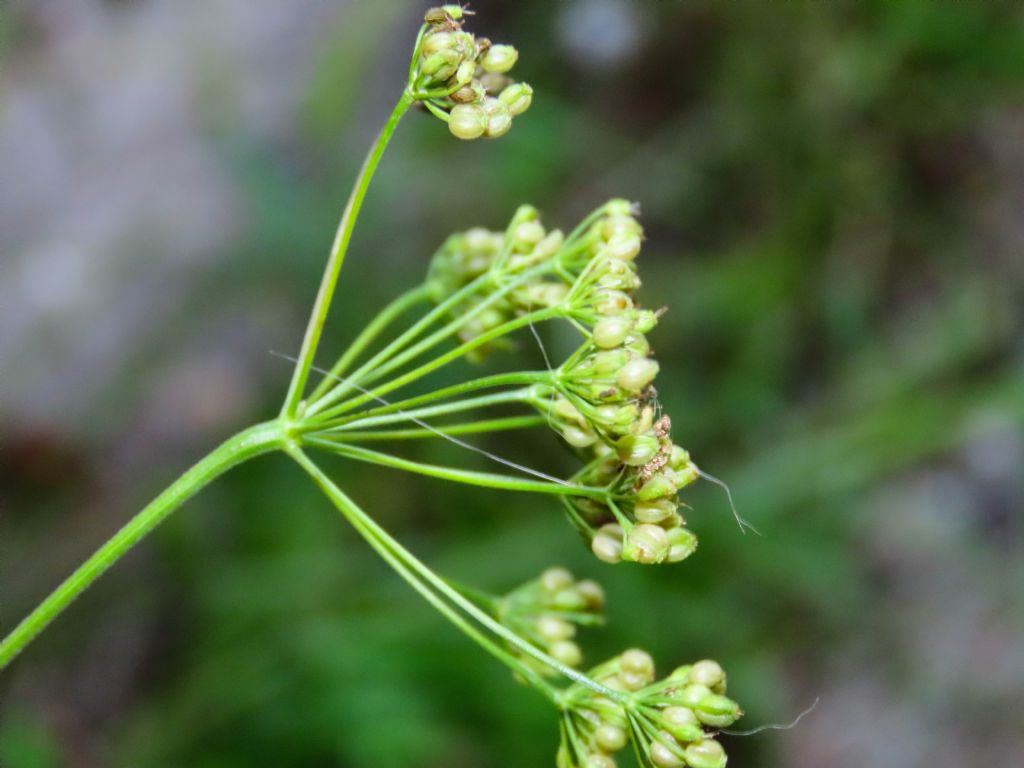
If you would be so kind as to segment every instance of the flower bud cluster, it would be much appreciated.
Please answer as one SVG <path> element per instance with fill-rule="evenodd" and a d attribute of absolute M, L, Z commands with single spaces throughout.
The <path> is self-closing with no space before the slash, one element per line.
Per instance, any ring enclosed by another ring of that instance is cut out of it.
<path fill-rule="evenodd" d="M 461 29 L 466 10 L 457 5 L 445 5 L 427 10 L 424 26 L 410 72 L 410 94 L 448 122 L 450 132 L 458 138 L 468 140 L 483 137 L 495 138 L 508 132 L 514 118 L 529 109 L 533 92 L 529 84 L 513 82 L 506 74 L 518 60 L 518 53 L 513 46 L 492 44 L 487 38 L 477 37 Z"/>
<path fill-rule="evenodd" d="M 726 678 L 722 668 L 713 660 L 704 660 L 677 669 L 665 679 L 655 682 L 655 664 L 648 653 L 639 649 L 631 649 L 589 671 L 588 676 L 608 688 L 630 695 L 632 703 L 628 708 L 577 683 L 567 690 L 572 728 L 564 730 L 557 764 L 566 768 L 615 768 L 614 754 L 625 747 L 631 739 L 637 739 L 638 752 L 649 764 L 658 768 L 724 768 L 728 757 L 712 732 L 733 724 L 742 714 L 737 704 L 725 696 Z"/>
<path fill-rule="evenodd" d="M 496 605 L 497 617 L 502 624 L 565 666 L 578 667 L 583 661 L 582 651 L 574 640 L 578 626 L 590 626 L 603 623 L 604 592 L 598 583 L 590 580 L 577 581 L 569 571 L 561 567 L 553 567 L 544 571 L 538 578 L 524 584 L 499 599 Z M 538 672 L 545 675 L 554 674 L 553 670 L 529 656 L 519 654 L 521 659 Z"/>

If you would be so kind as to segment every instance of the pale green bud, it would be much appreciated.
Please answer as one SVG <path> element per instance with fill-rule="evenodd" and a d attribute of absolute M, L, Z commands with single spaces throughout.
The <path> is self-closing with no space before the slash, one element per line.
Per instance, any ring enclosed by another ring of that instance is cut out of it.
<path fill-rule="evenodd" d="M 691 683 L 707 686 L 710 689 L 714 689 L 725 682 L 725 673 L 719 663 L 710 659 L 706 659 L 697 662 L 692 665 L 688 678 Z"/>
<path fill-rule="evenodd" d="M 459 54 L 454 50 L 446 48 L 424 59 L 420 67 L 420 73 L 434 80 L 439 81 L 447 80 L 454 74 L 462 60 Z"/>
<path fill-rule="evenodd" d="M 725 768 L 727 757 L 723 748 L 718 742 L 712 739 L 706 739 L 687 746 L 684 752 L 687 764 L 693 768 Z"/>
<path fill-rule="evenodd" d="M 550 603 L 552 608 L 563 611 L 572 612 L 583 611 L 586 607 L 586 601 L 575 586 L 558 591 L 554 596 Z"/>
<path fill-rule="evenodd" d="M 624 729 L 614 725 L 605 723 L 599 726 L 596 730 L 594 736 L 595 741 L 600 748 L 607 752 L 615 752 L 620 750 L 625 747 L 628 742 L 628 734 Z"/>
<path fill-rule="evenodd" d="M 694 711 L 699 720 L 705 724 L 715 728 L 723 728 L 731 725 L 740 717 L 741 712 L 737 703 L 722 695 L 712 693 L 702 698 Z"/>
<path fill-rule="evenodd" d="M 652 764 L 658 768 L 681 768 L 686 765 L 683 759 L 675 754 L 664 742 L 675 743 L 670 733 L 661 733 L 658 739 L 652 740 L 649 750 L 649 756 Z"/>
<path fill-rule="evenodd" d="M 601 527 L 594 536 L 591 543 L 591 550 L 597 558 L 608 563 L 617 563 L 622 559 L 623 545 L 623 530 L 618 524 L 610 523 Z"/>
<path fill-rule="evenodd" d="M 620 291 L 607 289 L 599 292 L 596 296 L 593 305 L 594 310 L 599 314 L 605 316 L 619 315 L 633 308 L 633 303 L 631 298 L 626 294 Z"/>
<path fill-rule="evenodd" d="M 616 198 L 608 201 L 603 207 L 605 213 L 611 216 L 624 216 L 631 217 L 638 212 L 638 205 L 628 200 Z"/>
<path fill-rule="evenodd" d="M 518 58 L 518 52 L 513 46 L 507 45 L 492 45 L 482 59 L 481 64 L 485 70 L 489 72 L 504 73 L 510 70 L 514 65 Z"/>
<path fill-rule="evenodd" d="M 536 631 L 538 636 L 546 643 L 552 643 L 573 638 L 576 633 L 576 628 L 573 624 L 555 616 L 544 615 L 540 617 L 536 623 Z"/>
<path fill-rule="evenodd" d="M 532 250 L 534 246 L 541 242 L 545 236 L 546 232 L 542 224 L 538 221 L 534 219 L 532 220 L 524 221 L 515 226 L 511 234 L 514 247 L 521 248 L 525 251 Z M 495 99 L 488 99 L 487 104 L 496 101 Z"/>
<path fill-rule="evenodd" d="M 486 133 L 489 138 L 496 138 L 501 136 L 508 132 L 511 127 L 512 121 L 512 117 L 506 105 L 499 100 L 493 97 L 485 97 L 482 105 L 488 119 Z"/>
<path fill-rule="evenodd" d="M 650 681 L 653 681 L 655 673 L 655 666 L 654 661 L 650 654 L 643 650 L 636 648 L 625 650 L 619 657 L 619 667 L 621 671 L 633 674 L 637 674 L 646 678 Z"/>
<path fill-rule="evenodd" d="M 607 755 L 598 753 L 594 753 L 587 757 L 583 768 L 617 768 L 617 764 L 614 759 Z"/>
<path fill-rule="evenodd" d="M 678 487 L 675 482 L 674 475 L 665 471 L 659 471 L 652 475 L 640 488 L 636 494 L 637 498 L 643 501 L 648 501 L 660 498 L 674 497 L 678 491 Z"/>
<path fill-rule="evenodd" d="M 460 139 L 467 140 L 478 138 L 486 132 L 488 125 L 488 116 L 478 104 L 458 104 L 450 111 L 448 126 L 451 133 Z"/>
<path fill-rule="evenodd" d="M 624 390 L 630 393 L 638 394 L 652 383 L 660 368 L 655 360 L 647 358 L 633 359 L 621 368 L 616 377 L 616 383 Z"/>
<path fill-rule="evenodd" d="M 635 329 L 638 333 L 648 333 L 657 325 L 658 317 L 657 313 L 650 310 L 638 310 L 636 314 L 634 323 Z"/>
<path fill-rule="evenodd" d="M 630 215 L 615 214 L 609 216 L 602 221 L 600 227 L 601 234 L 605 241 L 609 242 L 618 236 L 636 236 L 638 237 L 642 235 L 642 228 L 635 218 Z"/>
<path fill-rule="evenodd" d="M 671 529 L 667 533 L 670 546 L 668 554 L 666 558 L 668 562 L 679 562 L 685 559 L 695 552 L 698 543 L 696 535 L 688 529 L 680 526 Z"/>
<path fill-rule="evenodd" d="M 499 97 L 503 103 L 505 103 L 513 117 L 520 115 L 528 109 L 532 102 L 533 94 L 533 90 L 531 86 L 525 83 L 514 83 L 501 91 Z"/>
<path fill-rule="evenodd" d="M 581 367 L 586 368 L 589 362 L 589 368 L 592 373 L 599 376 L 617 373 L 630 361 L 630 354 L 624 350 L 618 349 L 613 349 L 595 353 L 587 360 L 583 363 Z"/>
<path fill-rule="evenodd" d="M 615 445 L 617 453 L 621 461 L 630 466 L 643 466 L 652 460 L 657 454 L 660 447 L 659 439 L 650 435 L 626 435 L 619 439 Z"/>
<path fill-rule="evenodd" d="M 448 32 L 439 31 L 425 36 L 421 46 L 421 56 L 424 60 L 446 49 L 454 49 L 457 45 L 457 39 L 455 34 Z"/>
<path fill-rule="evenodd" d="M 606 247 L 607 251 L 612 257 L 626 261 L 631 261 L 639 255 L 641 248 L 641 239 L 637 234 L 617 233 L 608 240 Z"/>
<path fill-rule="evenodd" d="M 662 727 L 681 743 L 697 741 L 703 738 L 704 733 L 696 714 L 690 709 L 685 707 L 671 706 L 661 711 Z"/>
<path fill-rule="evenodd" d="M 623 348 L 631 352 L 637 357 L 647 357 L 650 353 L 650 346 L 648 341 L 642 333 L 632 333 L 626 337 L 623 343 Z"/>
<path fill-rule="evenodd" d="M 603 589 L 596 581 L 590 580 L 581 580 L 576 585 L 576 589 L 584 599 L 586 605 L 589 610 L 596 611 L 602 609 L 605 603 L 605 594 Z"/>
<path fill-rule="evenodd" d="M 644 564 L 653 564 L 662 562 L 667 556 L 670 546 L 666 531 L 658 526 L 647 524 L 639 524 L 630 531 L 624 543 L 623 558 Z"/>
<path fill-rule="evenodd" d="M 706 696 L 711 695 L 711 690 L 706 686 L 698 684 L 689 684 L 677 694 L 677 697 L 682 704 L 692 709 L 696 709 L 702 699 Z"/>
<path fill-rule="evenodd" d="M 555 593 L 572 586 L 574 582 L 571 572 L 564 568 L 559 566 L 555 566 L 545 570 L 539 577 L 540 586 L 546 591 L 551 593 Z"/>
<path fill-rule="evenodd" d="M 569 667 L 576 667 L 580 665 L 583 659 L 582 653 L 579 647 L 575 642 L 568 640 L 564 640 L 553 643 L 548 649 L 549 655 L 557 661 Z"/>
<path fill-rule="evenodd" d="M 595 324 L 592 333 L 592 338 L 596 346 L 606 349 L 617 347 L 622 344 L 631 331 L 632 324 L 628 318 L 621 316 L 604 317 Z"/>
<path fill-rule="evenodd" d="M 598 441 L 598 436 L 594 431 L 586 427 L 582 427 L 570 424 L 565 426 L 560 429 L 560 433 L 565 441 L 570 445 L 576 448 L 585 448 L 592 445 Z"/>
<path fill-rule="evenodd" d="M 659 524 L 673 517 L 676 513 L 677 504 L 669 499 L 659 499 L 657 500 L 638 503 L 634 506 L 633 513 L 637 521 L 642 523 Z"/>

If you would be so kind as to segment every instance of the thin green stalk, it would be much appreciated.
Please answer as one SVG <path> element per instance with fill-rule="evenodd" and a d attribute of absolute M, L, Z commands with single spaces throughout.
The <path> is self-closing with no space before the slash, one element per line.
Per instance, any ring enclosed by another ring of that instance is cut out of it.
<path fill-rule="evenodd" d="M 526 654 L 570 680 L 616 701 L 625 702 L 629 700 L 627 696 L 592 680 L 585 675 L 555 660 L 509 630 L 449 585 L 445 581 L 406 550 L 348 497 L 299 449 L 293 447 L 289 452 L 353 524 L 357 521 L 374 535 L 439 592 L 486 628 Z M 552 700 L 557 704 L 558 698 L 553 695 Z"/>
<path fill-rule="evenodd" d="M 406 89 L 398 101 L 386 124 L 372 146 L 363 164 L 341 217 L 322 280 L 305 333 L 298 358 L 281 413 L 285 417 L 290 420 L 297 415 L 334 293 L 353 229 L 370 182 L 389 141 L 402 117 L 414 101 Z"/>
<path fill-rule="evenodd" d="M 320 433 L 319 438 L 331 440 L 335 434 L 339 442 L 394 441 L 416 439 L 442 439 L 448 436 L 498 432 L 530 428 L 547 423 L 543 416 L 527 415 L 476 421 L 462 424 L 440 425 L 431 429 L 422 428 L 370 431 L 345 431 L 337 433 Z"/>
<path fill-rule="evenodd" d="M 383 308 L 352 342 L 343 354 L 312 391 L 308 399 L 312 404 L 330 388 L 353 361 L 396 319 L 412 307 L 429 297 L 429 288 L 425 283 L 402 294 Z"/>
<path fill-rule="evenodd" d="M 323 449 L 341 456 L 375 464 L 460 483 L 503 490 L 542 493 L 565 496 L 579 496 L 607 502 L 608 493 L 606 489 L 551 481 L 528 480 L 511 476 L 422 463 L 356 446 L 311 437 L 302 439 L 304 445 Z"/>
<path fill-rule="evenodd" d="M 300 450 L 294 449 L 288 452 L 296 462 L 306 471 L 334 505 L 382 558 L 411 586 L 446 618 L 482 648 L 525 679 L 555 704 L 558 700 L 556 690 L 533 670 L 498 645 L 473 626 L 415 573 L 426 571 L 436 579 L 440 579 L 399 545 L 377 525 Z"/>
<path fill-rule="evenodd" d="M 279 422 L 272 421 L 246 429 L 226 441 L 189 469 L 135 516 L 73 573 L 9 633 L 0 645 L 0 670 L 4 667 L 76 598 L 120 558 L 187 500 L 221 474 L 249 459 L 282 447 L 286 439 Z"/>

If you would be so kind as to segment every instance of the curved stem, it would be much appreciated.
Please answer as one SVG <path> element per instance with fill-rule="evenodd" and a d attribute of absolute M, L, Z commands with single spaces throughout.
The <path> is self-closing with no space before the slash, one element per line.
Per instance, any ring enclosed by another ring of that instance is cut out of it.
<path fill-rule="evenodd" d="M 406 89 L 398 101 L 387 122 L 367 155 L 341 217 L 325 270 L 303 340 L 302 345 L 281 413 L 285 418 L 292 419 L 297 415 L 336 286 L 352 232 L 370 182 L 389 141 L 401 118 L 414 101 Z"/>
<path fill-rule="evenodd" d="M 425 283 L 402 294 L 387 305 L 377 315 L 357 336 L 330 370 L 321 380 L 311 393 L 308 399 L 312 403 L 328 390 L 348 367 L 379 335 L 388 325 L 412 307 L 429 297 L 429 288 Z"/>
<path fill-rule="evenodd" d="M 530 428 L 546 423 L 545 417 L 534 415 L 519 416 L 500 418 L 448 425 L 440 425 L 431 429 L 422 428 L 370 431 L 347 431 L 336 433 L 320 434 L 321 438 L 331 440 L 330 435 L 336 435 L 339 442 L 348 443 L 354 442 L 391 441 L 415 439 L 442 439 L 450 435 L 479 434 Z"/>
<path fill-rule="evenodd" d="M 112 565 L 188 499 L 221 474 L 251 458 L 282 447 L 286 439 L 279 423 L 272 421 L 249 428 L 230 438 L 188 470 L 134 517 L 77 569 L 23 620 L 0 643 L 0 670 L 4 667 L 75 599 Z"/>

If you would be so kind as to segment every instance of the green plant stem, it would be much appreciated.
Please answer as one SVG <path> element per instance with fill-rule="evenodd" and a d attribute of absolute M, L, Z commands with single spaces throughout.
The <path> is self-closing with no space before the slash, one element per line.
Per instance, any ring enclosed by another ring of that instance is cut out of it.
<path fill-rule="evenodd" d="M 412 96 L 405 90 L 367 155 L 341 217 L 321 283 L 306 330 L 298 358 L 281 413 L 288 420 L 294 419 L 298 412 L 339 276 L 354 226 L 371 180 L 390 139 L 402 117 L 414 101 Z"/>
<path fill-rule="evenodd" d="M 254 457 L 282 447 L 287 440 L 278 421 L 273 421 L 251 427 L 230 438 L 189 469 L 133 518 L 76 570 L 6 636 L 0 645 L 0 670 L 4 667 L 74 600 L 100 576 L 176 509 L 210 482 L 228 470 Z"/>
<path fill-rule="evenodd" d="M 546 423 L 545 417 L 533 415 L 519 416 L 484 420 L 458 424 L 440 425 L 431 429 L 426 428 L 370 431 L 347 431 L 336 433 L 339 442 L 350 442 L 391 441 L 417 439 L 442 439 L 449 436 L 498 432 L 536 427 Z M 320 434 L 321 439 L 330 439 L 334 433 Z"/>
<path fill-rule="evenodd" d="M 515 403 L 529 403 L 535 398 L 530 387 L 521 389 L 511 390 L 422 407 L 406 409 L 402 408 L 390 413 L 360 418 L 324 431 L 325 434 L 343 433 L 351 429 L 361 429 L 388 424 L 425 419 L 504 404 Z"/>
<path fill-rule="evenodd" d="M 553 495 L 585 497 L 604 502 L 608 500 L 607 489 L 572 484 L 538 480 L 528 480 L 512 476 L 467 470 L 412 461 L 357 446 L 314 438 L 304 438 L 303 444 L 325 450 L 344 457 L 455 482 L 483 487 L 523 492 L 547 493 Z"/>
<path fill-rule="evenodd" d="M 312 403 L 329 389 L 354 360 L 396 319 L 411 308 L 429 298 L 429 288 L 425 283 L 402 294 L 381 310 L 353 341 L 334 365 L 313 390 L 308 399 Z"/>
<path fill-rule="evenodd" d="M 290 449 L 289 454 L 311 477 L 321 490 L 357 531 L 399 575 L 446 618 L 482 648 L 525 679 L 553 703 L 558 702 L 558 695 L 554 688 L 535 672 L 493 641 L 472 625 L 436 592 L 436 582 L 445 582 L 403 548 L 370 518 L 311 460 L 300 449 Z M 429 574 L 433 589 L 416 573 Z M 479 610 L 471 606 L 470 615 Z M 451 588 L 445 585 L 444 592 L 450 592 Z"/>

